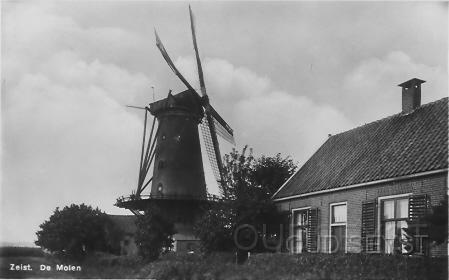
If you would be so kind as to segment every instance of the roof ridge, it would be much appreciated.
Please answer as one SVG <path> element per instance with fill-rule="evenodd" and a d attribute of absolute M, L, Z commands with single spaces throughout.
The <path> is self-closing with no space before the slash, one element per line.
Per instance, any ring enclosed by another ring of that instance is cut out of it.
<path fill-rule="evenodd" d="M 372 125 L 376 123 L 382 122 L 389 119 L 394 119 L 392 118 L 413 114 L 417 112 L 418 112 L 424 108 L 428 107 L 435 104 L 436 103 L 443 102 L 446 98 L 446 101 L 449 97 L 446 97 L 439 99 L 422 105 L 412 111 L 408 113 L 404 114 L 404 112 L 400 112 L 389 116 L 384 117 L 380 119 L 354 127 L 354 128 L 335 134 L 329 137 L 330 138 L 356 130 L 366 126 Z"/>

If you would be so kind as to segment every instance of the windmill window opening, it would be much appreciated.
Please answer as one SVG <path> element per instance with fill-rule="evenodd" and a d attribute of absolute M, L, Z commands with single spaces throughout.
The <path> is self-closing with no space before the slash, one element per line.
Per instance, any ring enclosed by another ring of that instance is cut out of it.
<path fill-rule="evenodd" d="M 165 162 L 162 160 L 160 160 L 158 164 L 158 169 L 163 169 L 165 166 Z"/>
<path fill-rule="evenodd" d="M 157 189 L 157 191 L 161 193 L 163 189 L 163 187 L 162 183 L 159 183 Z"/>

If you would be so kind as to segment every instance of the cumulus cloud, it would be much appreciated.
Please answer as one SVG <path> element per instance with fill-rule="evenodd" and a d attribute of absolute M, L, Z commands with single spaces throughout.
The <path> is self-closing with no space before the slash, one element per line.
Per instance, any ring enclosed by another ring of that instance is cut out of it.
<path fill-rule="evenodd" d="M 332 106 L 324 104 L 318 104 L 308 97 L 299 93 L 291 93 L 277 89 L 276 85 L 269 78 L 260 76 L 255 72 L 243 67 L 234 66 L 229 62 L 222 59 L 205 58 L 203 64 L 205 78 L 211 102 L 234 129 L 237 141 L 240 147 L 247 144 L 254 148 L 257 154 L 273 155 L 279 152 L 292 157 L 302 163 L 326 140 L 329 134 L 343 131 L 351 127 L 352 122 L 346 118 L 344 114 Z M 198 86 L 195 60 L 191 57 L 181 57 L 176 60 L 176 64 L 196 89 Z"/>
<path fill-rule="evenodd" d="M 109 212 L 126 213 L 113 206 L 116 198 L 131 191 L 135 184 L 138 166 L 138 140 L 141 136 L 142 122 L 140 117 L 126 108 L 125 104 L 134 104 L 149 92 L 150 79 L 142 73 L 134 73 L 108 60 L 104 55 L 95 56 L 95 46 L 107 46 L 114 43 L 123 47 L 123 41 L 134 35 L 122 30 L 103 28 L 90 29 L 82 27 L 69 18 L 52 14 L 48 5 L 39 6 L 30 4 L 11 7 L 5 18 L 6 23 L 3 74 L 5 85 L 3 93 L 3 136 L 2 231 L 2 241 L 33 240 L 38 225 L 44 221 L 55 207 L 75 203 L 87 203 Z M 118 56 L 123 49 L 119 47 L 115 51 Z"/>
<path fill-rule="evenodd" d="M 397 85 L 412 78 L 418 78 L 427 81 L 422 87 L 422 103 L 426 103 L 447 96 L 447 79 L 445 70 L 438 66 L 427 65 L 413 60 L 410 56 L 401 51 L 391 51 L 383 57 L 372 57 L 361 61 L 344 77 L 341 92 L 342 97 L 349 102 L 341 105 L 351 117 L 357 116 L 360 123 L 367 122 L 400 112 L 401 108 L 401 89 Z M 358 106 L 352 106 L 355 102 Z"/>

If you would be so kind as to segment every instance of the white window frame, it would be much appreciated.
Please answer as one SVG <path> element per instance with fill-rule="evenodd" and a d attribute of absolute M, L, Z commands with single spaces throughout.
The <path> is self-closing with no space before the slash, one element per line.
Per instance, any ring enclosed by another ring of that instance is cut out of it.
<path fill-rule="evenodd" d="M 379 239 L 382 235 L 381 227 L 382 225 L 382 216 L 381 218 L 382 210 L 382 201 L 392 199 L 409 197 L 414 194 L 412 193 L 407 193 L 403 194 L 399 194 L 386 196 L 378 197 L 378 201 L 377 206 L 378 204 L 377 215 L 377 235 Z M 382 253 L 385 253 L 385 248 L 381 248 L 384 246 L 381 244 L 381 240 L 377 240 L 378 251 Z"/>
<path fill-rule="evenodd" d="M 294 221 L 295 215 L 294 217 L 295 212 L 298 212 L 306 210 L 311 209 L 311 206 L 307 206 L 309 207 L 305 207 L 295 208 L 291 209 L 291 214 L 290 231 L 291 235 L 295 234 L 294 233 Z M 291 252 L 294 254 L 300 254 L 297 252 Z"/>
<path fill-rule="evenodd" d="M 348 218 L 348 208 L 347 201 L 343 201 L 343 202 L 330 203 L 329 206 L 329 232 L 328 236 L 329 236 L 328 252 L 331 253 L 331 230 L 332 226 L 345 226 L 345 253 L 347 253 L 348 243 L 348 228 L 347 224 Z M 337 206 L 340 205 L 345 205 L 346 207 L 346 222 L 344 223 L 332 223 L 332 208 L 333 206 Z"/>

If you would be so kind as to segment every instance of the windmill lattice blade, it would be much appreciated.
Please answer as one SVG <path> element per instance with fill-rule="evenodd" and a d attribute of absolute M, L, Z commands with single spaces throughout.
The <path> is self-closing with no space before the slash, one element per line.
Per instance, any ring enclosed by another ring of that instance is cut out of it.
<path fill-rule="evenodd" d="M 209 104 L 207 109 L 210 113 L 214 120 L 215 128 L 216 131 L 218 135 L 219 135 L 232 144 L 235 145 L 235 142 L 232 129 L 216 111 L 213 107 Z"/>
<path fill-rule="evenodd" d="M 206 152 L 208 156 L 212 169 L 215 178 L 218 183 L 222 182 L 221 181 L 221 175 L 220 170 L 216 156 L 213 142 L 211 133 L 210 128 L 206 115 L 200 125 L 204 141 Z"/>
<path fill-rule="evenodd" d="M 235 145 L 235 140 L 233 135 L 229 133 L 227 129 L 221 125 L 221 123 L 216 120 L 218 119 L 213 118 L 215 126 L 216 132 L 217 134 L 227 141 L 233 145 Z"/>
<path fill-rule="evenodd" d="M 195 28 L 195 21 L 193 13 L 191 8 L 189 4 L 189 9 L 191 25 L 192 36 L 195 53 L 196 57 L 198 73 L 200 85 L 201 92 L 202 96 L 206 96 L 207 95 L 205 85 L 202 67 L 197 44 Z"/>
<path fill-rule="evenodd" d="M 198 94 L 194 89 L 187 81 L 182 75 L 176 67 L 173 62 L 169 56 L 158 35 L 155 29 L 156 45 L 160 51 L 163 57 L 171 69 L 186 86 L 188 89 Z"/>

